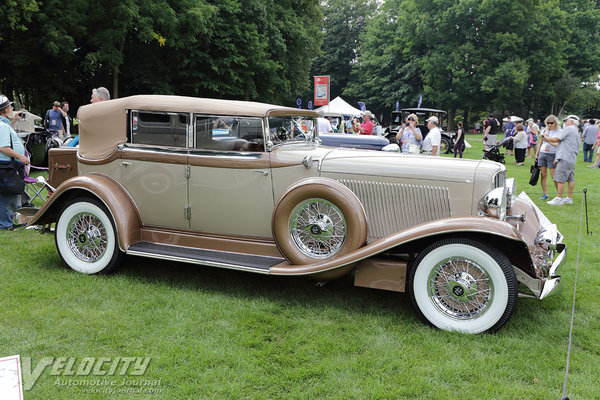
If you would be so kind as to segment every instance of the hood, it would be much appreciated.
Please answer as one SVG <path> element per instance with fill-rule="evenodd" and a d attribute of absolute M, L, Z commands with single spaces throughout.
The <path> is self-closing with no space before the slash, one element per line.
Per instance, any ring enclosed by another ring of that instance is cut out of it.
<path fill-rule="evenodd" d="M 348 149 L 335 149 L 326 154 L 322 162 L 321 173 L 340 173 L 364 176 L 410 177 L 416 179 L 457 182 L 458 181 L 467 183 L 474 181 L 476 169 L 488 170 L 488 174 L 503 170 L 501 164 L 485 160 L 474 160 L 418 155 L 412 155 L 393 152 L 371 151 Z"/>

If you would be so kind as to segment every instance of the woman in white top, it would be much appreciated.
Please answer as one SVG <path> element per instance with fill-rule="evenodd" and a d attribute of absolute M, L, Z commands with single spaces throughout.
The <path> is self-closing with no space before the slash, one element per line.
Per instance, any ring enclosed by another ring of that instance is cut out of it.
<path fill-rule="evenodd" d="M 535 156 L 535 160 L 540 169 L 540 182 L 544 195 L 539 199 L 544 200 L 549 199 L 547 187 L 547 171 L 550 170 L 551 178 L 553 178 L 556 166 L 554 161 L 556 150 L 556 146 L 544 141 L 539 140 Z M 549 137 L 555 137 L 559 131 L 559 121 L 557 117 L 553 115 L 549 115 L 545 120 L 546 129 L 545 130 Z M 558 183 L 553 181 L 556 188 Z"/>
<path fill-rule="evenodd" d="M 528 141 L 527 134 L 523 125 L 524 124 L 517 124 L 516 133 L 513 139 L 514 145 L 514 149 L 516 164 L 520 166 L 524 165 L 525 156 L 528 145 Z"/>

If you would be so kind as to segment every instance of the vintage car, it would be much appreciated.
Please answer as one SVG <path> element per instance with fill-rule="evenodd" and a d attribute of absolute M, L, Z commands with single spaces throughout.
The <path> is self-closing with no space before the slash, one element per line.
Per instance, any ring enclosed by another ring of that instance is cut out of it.
<path fill-rule="evenodd" d="M 370 135 L 342 134 L 335 133 L 331 134 L 319 134 L 320 143 L 325 146 L 351 148 L 358 149 L 381 150 L 386 146 L 390 144 L 389 140 L 382 136 Z"/>
<path fill-rule="evenodd" d="M 80 148 L 50 150 L 50 184 L 55 187 L 54 193 L 29 222 L 44 231 L 54 231 L 58 252 L 68 267 L 85 274 L 106 273 L 114 269 L 127 254 L 270 275 L 305 276 L 322 282 L 352 273 L 355 286 L 408 293 L 421 318 L 437 328 L 472 333 L 497 331 L 514 311 L 519 293 L 542 300 L 560 284 L 557 270 L 567 252 L 560 233 L 524 193 L 516 197 L 514 180 L 506 178 L 505 166 L 485 160 L 462 160 L 322 146 L 315 128 L 316 112 L 260 103 L 145 94 L 86 105 L 79 109 Z"/>

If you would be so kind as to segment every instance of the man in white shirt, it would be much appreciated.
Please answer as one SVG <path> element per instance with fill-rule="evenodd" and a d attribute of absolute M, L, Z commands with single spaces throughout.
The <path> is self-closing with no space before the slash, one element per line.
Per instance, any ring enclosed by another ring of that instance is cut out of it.
<path fill-rule="evenodd" d="M 441 133 L 438 127 L 439 121 L 437 117 L 431 115 L 427 120 L 429 132 L 425 138 L 422 144 L 423 154 L 429 154 L 433 156 L 439 156 L 439 152 L 441 140 Z"/>

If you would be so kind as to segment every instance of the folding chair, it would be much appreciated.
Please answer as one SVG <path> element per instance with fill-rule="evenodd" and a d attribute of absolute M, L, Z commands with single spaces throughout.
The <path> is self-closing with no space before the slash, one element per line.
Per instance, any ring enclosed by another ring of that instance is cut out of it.
<path fill-rule="evenodd" d="M 44 177 L 40 176 L 36 178 L 33 178 L 28 175 L 25 175 L 25 185 L 24 192 L 27 198 L 22 199 L 22 204 L 31 204 L 37 197 L 43 202 L 45 202 L 50 194 L 56 189 L 49 185 Z"/>

